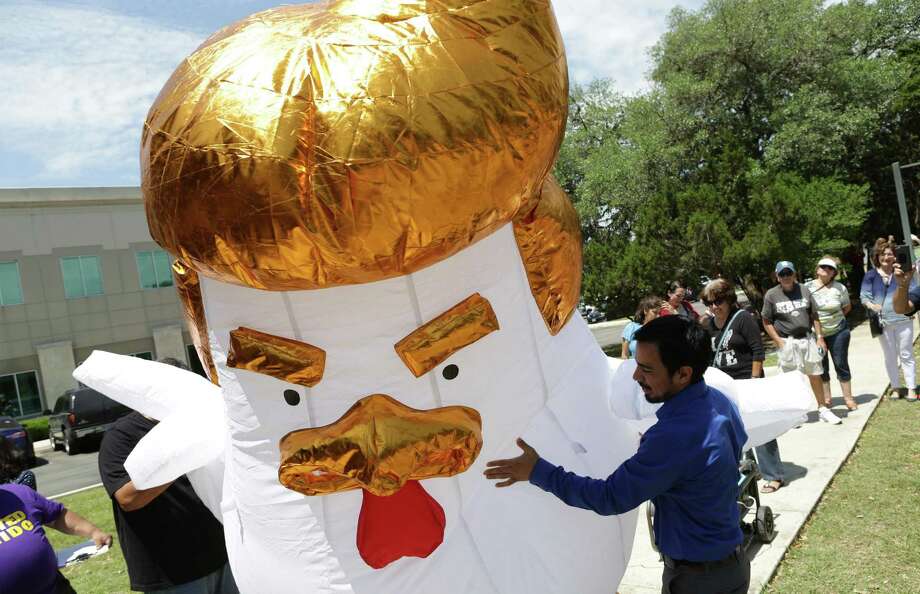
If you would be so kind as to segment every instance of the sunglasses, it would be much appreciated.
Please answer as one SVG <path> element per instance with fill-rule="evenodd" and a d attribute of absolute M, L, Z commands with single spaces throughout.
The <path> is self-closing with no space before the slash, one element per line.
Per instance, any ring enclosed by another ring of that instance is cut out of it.
<path fill-rule="evenodd" d="M 794 276 L 794 273 L 791 271 L 785 270 L 777 274 L 778 277 L 782 278 Z"/>
<path fill-rule="evenodd" d="M 819 268 L 826 271 L 832 272 L 836 272 L 836 268 L 833 267 L 828 265 L 820 265 Z"/>
<path fill-rule="evenodd" d="M 707 307 L 710 306 L 719 306 L 725 303 L 725 299 L 721 298 L 711 301 L 704 300 L 703 302 Z"/>

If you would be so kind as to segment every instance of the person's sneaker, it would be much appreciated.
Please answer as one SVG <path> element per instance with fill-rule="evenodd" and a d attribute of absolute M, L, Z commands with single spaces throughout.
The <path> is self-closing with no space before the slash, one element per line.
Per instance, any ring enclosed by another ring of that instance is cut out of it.
<path fill-rule="evenodd" d="M 819 407 L 819 416 L 822 421 L 832 424 L 836 425 L 841 423 L 841 419 L 829 409 L 825 407 Z"/>
<path fill-rule="evenodd" d="M 919 399 L 916 393 L 912 391 L 907 395 L 906 400 L 909 402 L 915 402 Z"/>
<path fill-rule="evenodd" d="M 892 389 L 889 395 L 889 400 L 896 400 L 901 398 L 901 395 L 899 389 Z"/>

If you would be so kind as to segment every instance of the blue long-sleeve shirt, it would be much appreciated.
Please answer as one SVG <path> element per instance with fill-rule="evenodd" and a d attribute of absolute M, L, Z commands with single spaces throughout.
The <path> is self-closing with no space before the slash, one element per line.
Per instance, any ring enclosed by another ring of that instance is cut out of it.
<path fill-rule="evenodd" d="M 591 510 L 603 515 L 619 514 L 631 510 L 648 499 L 655 503 L 655 538 L 661 552 L 673 558 L 694 561 L 712 561 L 726 558 L 742 540 L 737 495 L 741 452 L 747 436 L 738 411 L 725 395 L 701 382 L 689 386 L 664 403 L 656 413 L 659 421 L 644 434 L 637 452 L 605 480 L 578 476 L 539 458 L 530 476 L 531 483 L 555 495 L 569 505 Z"/>

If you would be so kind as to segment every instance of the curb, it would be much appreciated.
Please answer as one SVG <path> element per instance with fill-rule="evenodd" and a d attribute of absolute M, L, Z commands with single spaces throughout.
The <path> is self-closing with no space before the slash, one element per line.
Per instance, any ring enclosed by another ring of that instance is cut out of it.
<path fill-rule="evenodd" d="M 85 491 L 97 488 L 104 485 L 100 482 L 95 484 L 62 493 L 53 495 L 47 498 L 50 499 L 56 499 L 62 497 L 79 493 Z"/>

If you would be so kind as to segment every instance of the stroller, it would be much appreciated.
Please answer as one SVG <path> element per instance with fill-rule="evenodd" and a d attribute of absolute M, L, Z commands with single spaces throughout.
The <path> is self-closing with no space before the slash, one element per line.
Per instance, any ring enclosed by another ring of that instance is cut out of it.
<path fill-rule="evenodd" d="M 765 544 L 772 542 L 776 535 L 773 513 L 770 507 L 761 504 L 757 485 L 757 481 L 762 478 L 759 468 L 753 456 L 749 453 L 742 459 L 739 469 L 739 477 L 737 485 L 737 501 L 740 513 L 740 525 L 744 538 L 742 545 L 745 552 L 755 540 Z M 654 521 L 654 504 L 650 501 L 647 507 L 647 519 L 651 544 L 654 551 L 659 552 L 655 539 L 653 527 Z M 753 510 L 754 516 L 751 521 L 746 521 L 747 517 Z"/>

